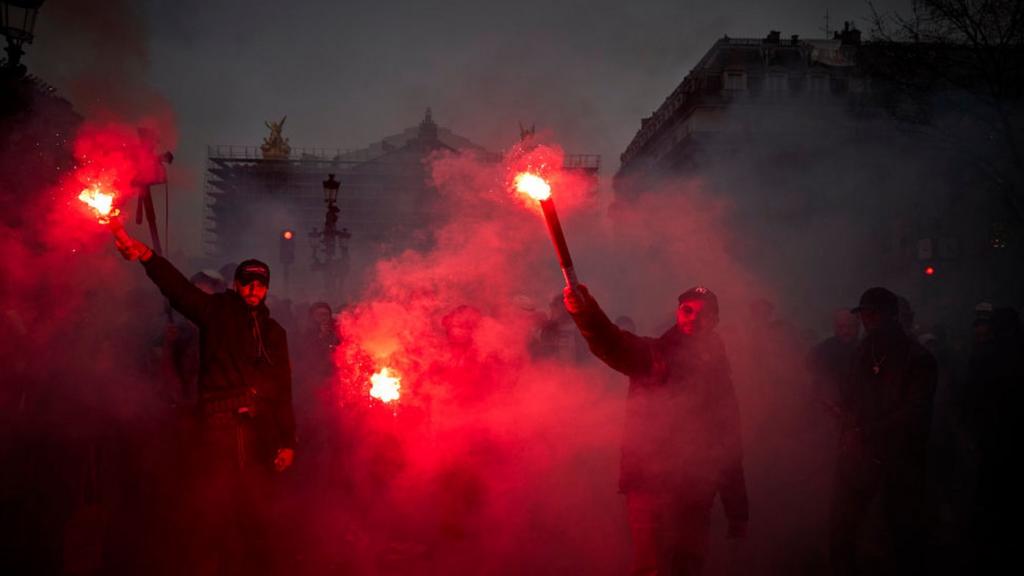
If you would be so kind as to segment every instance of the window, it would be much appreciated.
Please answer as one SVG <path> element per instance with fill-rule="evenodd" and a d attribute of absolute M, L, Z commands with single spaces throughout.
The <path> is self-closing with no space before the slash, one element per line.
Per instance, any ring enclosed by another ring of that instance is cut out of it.
<path fill-rule="evenodd" d="M 722 89 L 723 80 L 722 76 L 716 75 L 710 75 L 704 78 L 704 91 L 707 93 L 719 93 Z"/>
<path fill-rule="evenodd" d="M 725 90 L 734 91 L 742 91 L 747 89 L 746 81 L 746 75 L 744 71 L 726 71 L 723 78 Z"/>

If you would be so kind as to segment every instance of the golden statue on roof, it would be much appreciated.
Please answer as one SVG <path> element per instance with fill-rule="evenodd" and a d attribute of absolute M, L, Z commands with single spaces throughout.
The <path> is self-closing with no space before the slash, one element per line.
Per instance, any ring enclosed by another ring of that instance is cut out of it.
<path fill-rule="evenodd" d="M 262 153 L 262 157 L 266 159 L 287 159 L 290 155 L 291 150 L 288 139 L 283 136 L 282 132 L 287 116 L 284 116 L 279 122 L 269 121 L 265 121 L 265 125 L 270 131 L 270 135 L 264 138 L 263 144 L 260 147 Z"/>

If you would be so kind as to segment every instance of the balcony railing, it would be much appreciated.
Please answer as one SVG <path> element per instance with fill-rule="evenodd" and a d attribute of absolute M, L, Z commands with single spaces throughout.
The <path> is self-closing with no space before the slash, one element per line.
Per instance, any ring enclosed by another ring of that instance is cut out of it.
<path fill-rule="evenodd" d="M 340 160 L 359 161 L 373 158 L 366 150 L 359 150 L 335 148 L 299 148 L 293 147 L 286 160 L 320 160 L 325 161 Z M 219 145 L 208 145 L 208 158 L 239 160 L 260 160 L 264 158 L 261 148 L 257 146 Z"/>
<path fill-rule="evenodd" d="M 565 155 L 563 163 L 563 167 L 569 169 L 596 170 L 600 169 L 600 155 L 592 154 L 578 154 L 576 155 Z"/>

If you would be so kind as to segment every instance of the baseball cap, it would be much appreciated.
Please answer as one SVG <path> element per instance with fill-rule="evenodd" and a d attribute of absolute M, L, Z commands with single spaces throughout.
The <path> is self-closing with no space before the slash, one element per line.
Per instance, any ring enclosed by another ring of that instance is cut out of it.
<path fill-rule="evenodd" d="M 896 294 L 883 287 L 872 287 L 865 291 L 860 298 L 859 305 L 851 309 L 851 313 L 856 314 L 866 310 L 876 312 L 889 317 L 894 317 L 898 316 L 899 310 L 899 299 Z"/>
<path fill-rule="evenodd" d="M 237 267 L 234 274 L 234 279 L 245 285 L 255 280 L 260 280 L 265 284 L 269 286 L 270 280 L 270 275 L 269 266 L 263 262 L 255 259 L 251 259 L 241 262 Z"/>
<path fill-rule="evenodd" d="M 719 312 L 718 300 L 716 295 L 709 289 L 703 286 L 696 286 L 685 291 L 679 295 L 678 300 L 679 304 L 687 300 L 701 300 L 705 302 L 711 312 L 717 316 Z"/>

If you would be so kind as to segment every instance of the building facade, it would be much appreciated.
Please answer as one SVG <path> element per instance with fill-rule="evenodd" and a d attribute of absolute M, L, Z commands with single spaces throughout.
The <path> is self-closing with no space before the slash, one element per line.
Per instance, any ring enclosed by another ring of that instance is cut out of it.
<path fill-rule="evenodd" d="M 435 123 L 429 108 L 420 124 L 357 151 L 291 148 L 280 136 L 280 123 L 267 124 L 273 132 L 262 147 L 209 146 L 205 186 L 206 204 L 205 250 L 209 264 L 237 261 L 255 253 L 278 255 L 282 232 L 293 230 L 295 258 L 291 270 L 295 297 L 314 297 L 323 292 L 321 278 L 334 265 L 338 275 L 349 279 L 338 284 L 346 299 L 374 261 L 406 249 L 428 247 L 432 239 L 432 228 L 443 220 L 444 207 L 430 181 L 426 159 L 440 151 L 474 154 L 478 158 L 498 162 L 501 157 Z M 324 248 L 325 205 L 324 182 L 331 174 L 339 184 L 336 201 L 339 236 L 335 263 Z M 567 156 L 566 165 L 596 174 L 600 159 L 593 155 Z"/>
<path fill-rule="evenodd" d="M 661 105 L 646 119 L 620 158 L 621 165 L 613 180 L 617 201 L 628 202 L 643 194 L 672 192 L 672 182 L 696 179 L 734 205 L 736 232 L 749 241 L 748 260 L 783 293 L 803 302 L 817 301 L 817 315 L 871 284 L 887 284 L 908 297 L 932 321 L 962 322 L 978 300 L 1020 306 L 1024 279 L 1014 263 L 1021 258 L 1020 217 L 1007 209 L 1006 195 L 985 172 L 984 160 L 1000 155 L 977 127 L 984 111 L 962 111 L 970 91 L 952 85 L 922 63 L 932 54 L 957 48 L 864 42 L 859 31 L 848 26 L 832 38 L 804 39 L 772 32 L 762 39 L 724 37 L 717 41 Z"/>

